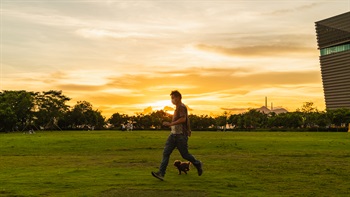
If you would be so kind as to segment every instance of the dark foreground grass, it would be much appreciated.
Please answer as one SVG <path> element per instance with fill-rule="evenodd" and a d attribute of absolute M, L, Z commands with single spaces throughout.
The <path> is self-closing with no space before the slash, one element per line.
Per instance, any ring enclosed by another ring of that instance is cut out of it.
<path fill-rule="evenodd" d="M 177 170 L 170 164 L 167 171 L 166 180 L 162 182 L 152 177 L 150 171 L 156 171 L 161 159 L 163 146 L 169 133 L 162 131 L 157 132 L 145 131 L 124 132 L 114 131 L 75 131 L 73 132 L 39 132 L 33 135 L 15 134 L 0 134 L 0 196 L 141 196 L 289 196 L 350 196 L 350 133 L 310 133 L 276 132 L 272 133 L 262 132 L 194 132 L 189 141 L 190 152 L 204 162 L 204 173 L 200 178 L 193 166 L 188 175 L 177 175 Z M 176 159 L 182 159 L 176 149 L 171 158 L 171 162 Z"/>

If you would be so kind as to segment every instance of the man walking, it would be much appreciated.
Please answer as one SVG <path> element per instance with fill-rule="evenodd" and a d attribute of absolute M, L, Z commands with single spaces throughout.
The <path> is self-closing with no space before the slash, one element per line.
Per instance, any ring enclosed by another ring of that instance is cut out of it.
<path fill-rule="evenodd" d="M 195 159 L 193 155 L 188 152 L 188 138 L 191 134 L 191 129 L 190 131 L 189 125 L 188 114 L 186 106 L 181 101 L 182 97 L 181 93 L 176 90 L 171 92 L 170 97 L 171 95 L 171 100 L 174 105 L 176 105 L 176 109 L 171 123 L 165 121 L 162 125 L 171 127 L 171 133 L 168 138 L 165 145 L 163 153 L 163 158 L 158 172 L 152 172 L 153 176 L 163 181 L 169 161 L 170 156 L 173 150 L 177 148 L 183 158 L 191 162 L 197 169 L 199 177 L 203 174 L 202 166 L 202 162 Z"/>

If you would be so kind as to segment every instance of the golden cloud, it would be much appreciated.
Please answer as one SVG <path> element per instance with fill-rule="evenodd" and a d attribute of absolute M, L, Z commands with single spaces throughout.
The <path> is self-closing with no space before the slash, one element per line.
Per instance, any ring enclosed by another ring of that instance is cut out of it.
<path fill-rule="evenodd" d="M 104 88 L 101 86 L 85 85 L 68 84 L 60 84 L 62 85 L 57 85 L 58 90 L 59 89 L 62 89 L 67 91 L 84 92 L 89 92 L 100 91 Z"/>
<path fill-rule="evenodd" d="M 163 110 L 166 111 L 170 112 L 175 110 L 174 109 L 173 107 L 165 106 Z"/>
<path fill-rule="evenodd" d="M 153 109 L 150 105 L 149 107 L 148 107 L 143 110 L 143 114 L 147 114 L 152 113 Z"/>
<path fill-rule="evenodd" d="M 245 108 L 228 108 L 222 107 L 221 109 L 225 111 L 230 111 L 230 113 L 238 114 L 239 113 L 245 112 L 249 109 Z"/>

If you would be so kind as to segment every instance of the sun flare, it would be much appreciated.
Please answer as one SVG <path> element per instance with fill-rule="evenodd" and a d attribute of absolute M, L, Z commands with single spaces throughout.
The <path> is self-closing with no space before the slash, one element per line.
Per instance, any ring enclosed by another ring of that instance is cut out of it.
<path fill-rule="evenodd" d="M 153 111 L 161 110 L 165 111 L 170 114 L 173 114 L 174 109 L 173 105 L 170 100 L 159 100 L 161 101 L 157 101 L 144 104 L 147 106 L 150 106 L 151 107 Z"/>

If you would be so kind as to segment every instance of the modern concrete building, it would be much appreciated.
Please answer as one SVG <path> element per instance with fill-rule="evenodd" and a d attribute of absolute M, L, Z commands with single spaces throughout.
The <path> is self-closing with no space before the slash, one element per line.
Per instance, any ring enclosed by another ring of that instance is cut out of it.
<path fill-rule="evenodd" d="M 320 59 L 322 79 L 325 99 L 327 109 L 350 108 L 350 12 L 342 14 L 316 22 L 316 28 L 318 47 L 320 51 Z"/>

